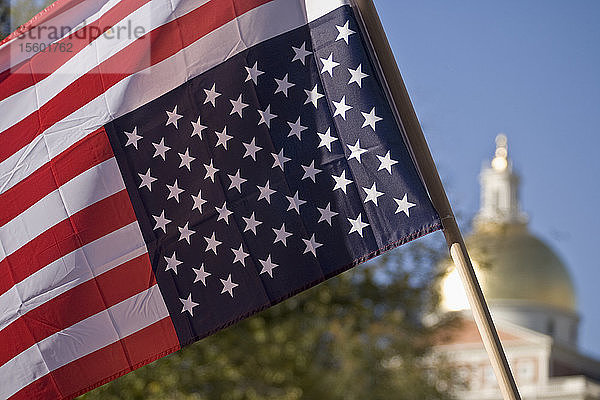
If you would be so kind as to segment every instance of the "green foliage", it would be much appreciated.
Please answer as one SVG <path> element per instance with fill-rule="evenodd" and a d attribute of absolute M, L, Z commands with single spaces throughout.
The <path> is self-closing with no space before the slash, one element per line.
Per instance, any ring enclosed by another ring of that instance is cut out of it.
<path fill-rule="evenodd" d="M 222 399 L 226 400 L 383 399 L 448 399 L 441 390 L 452 382 L 452 374 L 440 362 L 427 356 L 433 337 L 446 323 L 429 326 L 422 324 L 422 317 L 435 307 L 434 262 L 437 253 L 421 241 L 383 256 L 290 299 L 234 326 L 163 359 L 155 362 L 85 395 L 83 399 Z"/>

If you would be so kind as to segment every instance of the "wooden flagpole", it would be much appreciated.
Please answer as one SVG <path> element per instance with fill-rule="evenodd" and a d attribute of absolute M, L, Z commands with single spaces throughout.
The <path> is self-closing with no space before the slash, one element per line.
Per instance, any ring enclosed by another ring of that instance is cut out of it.
<path fill-rule="evenodd" d="M 457 224 L 452 210 L 411 102 L 377 12 L 371 0 L 352 0 L 359 11 L 363 26 L 369 37 L 375 57 L 379 60 L 380 72 L 384 77 L 401 123 L 404 128 L 414 158 L 431 198 L 433 204 L 441 218 L 444 233 L 451 256 L 462 280 L 477 326 L 497 379 L 504 399 L 509 400 L 520 400 L 520 396 L 487 305 L 477 279 L 461 233 Z"/>

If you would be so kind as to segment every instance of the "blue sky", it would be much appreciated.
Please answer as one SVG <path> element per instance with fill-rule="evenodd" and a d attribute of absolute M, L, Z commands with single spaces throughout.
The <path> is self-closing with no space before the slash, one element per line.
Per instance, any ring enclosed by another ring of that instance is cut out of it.
<path fill-rule="evenodd" d="M 600 319 L 598 287 L 600 280 L 600 259 L 598 242 L 600 191 L 600 10 L 600 2 L 592 0 L 558 1 L 538 0 L 524 2 L 511 0 L 500 2 L 464 0 L 430 0 L 418 1 L 374 0 L 448 194 L 465 233 L 469 232 L 469 223 L 479 206 L 478 174 L 483 161 L 491 159 L 494 148 L 494 137 L 500 132 L 506 133 L 509 140 L 509 155 L 522 180 L 521 207 L 529 214 L 531 230 L 550 244 L 567 264 L 575 283 L 582 322 L 580 328 L 580 346 L 586 353 L 600 357 Z"/>

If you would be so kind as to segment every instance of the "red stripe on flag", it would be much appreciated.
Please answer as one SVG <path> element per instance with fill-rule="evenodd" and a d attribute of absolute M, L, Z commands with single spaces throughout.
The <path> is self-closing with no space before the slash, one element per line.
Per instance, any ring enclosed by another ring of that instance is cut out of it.
<path fill-rule="evenodd" d="M 133 0 L 131 1 L 121 1 L 95 21 L 75 31 L 68 36 L 52 44 L 52 47 L 68 46 L 69 51 L 54 51 L 40 52 L 29 59 L 0 74 L 0 101 L 43 80 L 77 54 L 86 46 L 102 34 L 108 29 L 151 0 Z"/>
<path fill-rule="evenodd" d="M 38 110 L 4 131 L 2 135 L 4 144 L 0 149 L 0 162 L 5 160 L 44 131 L 100 95 L 120 81 L 133 73 L 144 69 L 168 58 L 197 40 L 241 15 L 272 0 L 241 0 L 234 2 L 230 0 L 213 0 L 184 15 L 153 30 L 135 41 L 79 78 L 55 96 Z M 149 64 L 142 62 L 147 54 L 149 43 L 151 47 Z M 114 73 L 114 71 L 129 71 L 126 73 Z"/>
<path fill-rule="evenodd" d="M 73 398 L 103 384 L 175 351 L 179 350 L 180 346 L 173 326 L 169 316 L 119 341 L 72 362 L 44 376 L 25 387 L 10 398 L 28 400 L 34 398 Z"/>
<path fill-rule="evenodd" d="M 73 178 L 94 166 L 114 156 L 104 128 L 100 128 L 79 141 L 60 154 L 39 168 L 26 178 L 5 192 L 0 195 L 0 227 L 30 207 L 47 195 Z"/>
<path fill-rule="evenodd" d="M 135 214 L 126 189 L 91 205 L 55 225 L 26 244 L 0 262 L 0 294 L 4 293 L 14 285 L 45 266 L 63 256 L 136 220 Z"/>
<path fill-rule="evenodd" d="M 144 254 L 77 286 L 68 291 L 63 293 L 25 314 L 0 331 L 0 342 L 3 346 L 0 350 L 0 366 L 37 342 L 50 336 L 66 328 L 153 286 L 156 282 L 148 254 Z"/>

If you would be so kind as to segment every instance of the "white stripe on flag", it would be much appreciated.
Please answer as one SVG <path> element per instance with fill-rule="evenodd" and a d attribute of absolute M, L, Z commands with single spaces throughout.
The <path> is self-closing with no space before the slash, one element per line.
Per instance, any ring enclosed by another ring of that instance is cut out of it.
<path fill-rule="evenodd" d="M 4 252 L 4 256 L 8 256 L 49 228 L 89 206 L 126 188 L 121 176 L 119 168 L 115 158 L 111 158 L 91 168 L 67 182 L 62 186 L 46 196 L 0 228 L 0 239 Z"/>
<path fill-rule="evenodd" d="M 42 340 L 21 353 L 0 367 L 0 398 L 6 398 L 14 394 L 24 387 L 50 372 L 84 356 L 111 344 L 148 326 L 168 316 L 168 310 L 156 284 L 149 289 L 131 297 L 109 308 Z"/>
<path fill-rule="evenodd" d="M 4 328 L 33 309 L 43 304 L 81 284 L 147 252 L 146 246 L 137 222 L 132 223 L 86 245 L 49 264 L 12 287 L 0 296 L 0 331 Z"/>
<path fill-rule="evenodd" d="M 82 138 L 110 121 L 147 103 L 250 47 L 301 26 L 323 15 L 343 5 L 348 4 L 347 0 L 333 0 L 307 1 L 306 5 L 296 0 L 276 0 L 252 10 L 247 13 L 215 30 L 169 58 L 147 69 L 126 78 L 107 90 L 103 95 L 95 99 L 45 131 L 43 141 L 35 141 L 0 163 L 0 193 L 12 187 L 48 161 L 48 155 L 53 158 Z M 291 61 L 293 53 L 289 54 Z"/>

